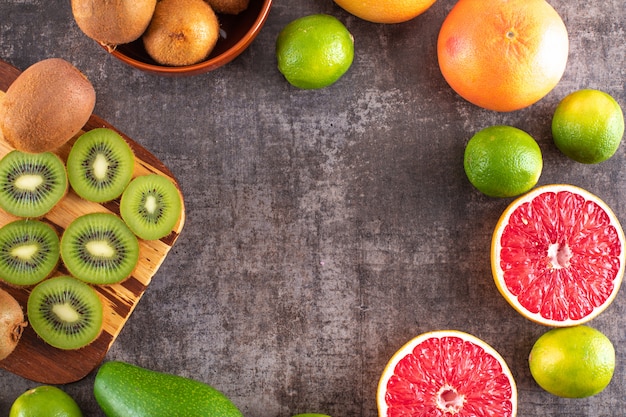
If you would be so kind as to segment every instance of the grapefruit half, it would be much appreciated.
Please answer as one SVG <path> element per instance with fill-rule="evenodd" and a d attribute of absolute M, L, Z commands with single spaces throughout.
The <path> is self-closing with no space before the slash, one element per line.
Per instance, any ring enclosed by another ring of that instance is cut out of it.
<path fill-rule="evenodd" d="M 482 416 L 515 417 L 517 409 L 517 393 L 515 381 L 505 361 L 491 346 L 474 336 L 457 330 L 441 330 L 422 334 L 409 341 L 393 355 L 383 372 L 378 385 L 377 398 L 379 417 L 414 416 L 444 417 L 449 416 L 461 417 Z"/>
<path fill-rule="evenodd" d="M 491 257 L 492 272 L 497 288 L 511 306 L 528 319 L 547 326 L 562 327 L 582 324 L 594 318 L 607 308 L 618 292 L 624 272 L 625 260 L 624 235 L 621 225 L 613 212 L 600 198 L 581 188 L 570 185 L 546 185 L 535 189 L 512 202 L 502 214 L 497 224 L 492 238 Z"/>

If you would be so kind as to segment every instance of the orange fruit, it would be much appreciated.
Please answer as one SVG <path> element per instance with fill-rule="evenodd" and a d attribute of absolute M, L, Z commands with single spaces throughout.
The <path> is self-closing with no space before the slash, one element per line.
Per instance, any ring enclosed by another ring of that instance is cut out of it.
<path fill-rule="evenodd" d="M 348 12 L 364 20 L 376 23 L 401 23 L 412 19 L 421 14 L 434 4 L 436 0 L 334 0 L 334 2 Z"/>
<path fill-rule="evenodd" d="M 396 416 L 453 416 L 457 417 L 482 416 L 515 417 L 517 410 L 517 393 L 515 381 L 504 359 L 489 345 L 476 337 L 466 333 L 454 330 L 440 330 L 419 335 L 407 343 L 394 354 L 386 366 L 379 381 L 377 396 L 379 417 Z"/>
<path fill-rule="evenodd" d="M 497 288 L 511 306 L 528 319 L 547 326 L 560 327 L 582 324 L 594 318 L 607 308 L 614 299 L 619 289 L 624 272 L 625 259 L 624 234 L 617 217 L 601 199 L 585 190 L 571 185 L 547 185 L 537 188 L 513 201 L 504 211 L 495 227 L 491 248 L 491 262 L 493 275 Z"/>
<path fill-rule="evenodd" d="M 491 110 L 504 112 L 517 110 L 531 105 L 547 95 L 559 82 L 566 67 L 569 45 L 567 30 L 559 14 L 545 0 L 459 0 L 446 17 L 439 32 L 437 50 L 440 69 L 446 81 L 461 97 L 478 106 Z"/>

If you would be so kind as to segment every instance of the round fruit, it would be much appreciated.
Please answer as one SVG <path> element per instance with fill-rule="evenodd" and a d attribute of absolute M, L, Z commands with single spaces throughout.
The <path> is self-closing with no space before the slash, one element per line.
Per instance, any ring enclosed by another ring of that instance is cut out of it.
<path fill-rule="evenodd" d="M 130 229 L 139 237 L 146 240 L 155 240 L 166 236 L 171 233 L 173 228 L 181 217 L 182 202 L 178 188 L 166 177 L 155 174 L 151 174 L 137 177 L 131 182 L 123 194 L 120 203 L 120 214 Z"/>
<path fill-rule="evenodd" d="M 250 0 L 206 0 L 207 2 L 216 13 L 236 15 L 246 10 L 249 6 Z"/>
<path fill-rule="evenodd" d="M 60 58 L 51 58 L 37 62 L 22 72 L 7 90 L 0 104 L 0 127 L 6 141 L 16 149 L 27 152 L 36 153 L 50 151 L 62 145 L 78 133 L 88 120 L 94 108 L 96 96 L 94 88 L 87 78 L 72 64 Z"/>
<path fill-rule="evenodd" d="M 42 385 L 29 390 L 20 395 L 12 405 L 9 413 L 9 417 L 82 417 L 82 413 L 79 407 L 72 397 L 62 390 L 53 386 Z"/>
<path fill-rule="evenodd" d="M 15 150 L 5 155 L 0 161 L 0 207 L 7 212 L 19 217 L 32 218 L 37 218 L 47 214 L 66 195 L 68 184 L 66 169 L 64 163 L 57 155 L 50 152 L 36 153 L 28 153 Z"/>
<path fill-rule="evenodd" d="M 98 294 L 91 286 L 71 276 L 58 276 L 43 281 L 34 287 L 28 298 L 27 307 L 27 314 L 32 327 L 39 336 L 48 344 L 59 349 L 70 350 L 77 349 L 86 346 L 95 340 L 101 332 L 103 320 L 103 306 Z"/>
<path fill-rule="evenodd" d="M 0 360 L 4 359 L 12 353 L 20 340 L 23 330 L 27 325 L 24 319 L 24 314 L 19 304 L 15 298 L 3 289 L 0 289 Z"/>
<path fill-rule="evenodd" d="M 86 35 L 102 44 L 112 48 L 117 45 L 131 42 L 139 38 L 148 26 L 153 15 L 157 0 L 72 0 L 71 5 L 74 18 L 78 26 Z"/>
<path fill-rule="evenodd" d="M 440 69 L 447 82 L 461 97 L 478 106 L 495 111 L 513 111 L 529 106 L 547 95 L 560 81 L 566 66 L 569 44 L 567 30 L 559 14 L 545 0 L 460 0 L 452 9 L 444 21 L 439 34 L 437 48 Z"/>
<path fill-rule="evenodd" d="M 60 250 L 62 259 L 69 272 L 75 277 L 90 284 L 103 285 L 115 284 L 129 277 L 137 264 L 139 255 L 139 245 L 136 237 L 123 221 L 118 216 L 108 213 L 89 213 L 76 218 L 66 229 L 61 238 Z"/>
<path fill-rule="evenodd" d="M 491 249 L 491 262 L 494 279 L 497 287 L 506 300 L 523 316 L 540 324 L 557 327 L 571 326 L 589 321 L 607 308 L 614 299 L 619 289 L 624 272 L 625 259 L 624 236 L 620 223 L 609 207 L 596 196 L 581 188 L 569 185 L 547 185 L 535 189 L 513 201 L 500 217 L 493 235 Z"/>
<path fill-rule="evenodd" d="M 589 164 L 594 164 L 607 160 L 617 151 L 624 133 L 624 117 L 621 107 L 613 97 L 606 93 L 598 90 L 584 89 L 572 93 L 565 97 L 558 105 L 552 119 L 552 132 L 554 143 L 565 155 L 578 162 Z"/>
<path fill-rule="evenodd" d="M 200 62 L 208 56 L 215 46 L 219 37 L 219 24 L 218 19 L 213 10 L 204 0 L 161 0 L 157 4 L 152 20 L 142 37 L 145 48 L 149 55 L 157 62 L 164 65 L 177 66 L 191 65 Z"/>
<path fill-rule="evenodd" d="M 79 196 L 89 201 L 98 202 L 105 202 L 110 201 L 120 196 L 130 181 L 133 173 L 135 159 L 133 151 L 125 140 L 114 130 L 106 128 L 96 128 L 81 135 L 73 145 L 68 156 L 66 164 L 68 177 L 71 186 Z"/>
<path fill-rule="evenodd" d="M 464 168 L 467 176 L 472 185 L 485 194 L 492 197 L 510 197 L 519 195 L 530 190 L 538 181 L 542 171 L 543 163 L 541 151 L 536 141 L 527 133 L 519 129 L 509 126 L 492 126 L 477 132 L 469 141 L 464 152 Z"/>
<path fill-rule="evenodd" d="M 0 279 L 17 286 L 27 286 L 36 284 L 52 274 L 58 263 L 60 254 L 58 233 L 49 224 L 36 220 L 18 220 L 6 224 L 0 228 Z"/>
<path fill-rule="evenodd" d="M 296 19 L 285 26 L 278 35 L 276 43 L 276 54 L 279 70 L 292 85 L 302 89 L 317 89 L 326 87 L 334 83 L 345 74 L 352 64 L 354 56 L 354 39 L 346 27 L 335 17 L 323 14 L 315 14 Z"/>
<path fill-rule="evenodd" d="M 379 416 L 436 416 L 453 415 L 458 417 L 483 416 L 514 417 L 517 411 L 517 393 L 515 381 L 504 359 L 491 347 L 483 341 L 469 334 L 452 330 L 442 330 L 423 334 L 411 340 L 395 353 L 386 366 L 379 382 L 377 396 Z"/>
<path fill-rule="evenodd" d="M 376 23 L 401 23 L 412 19 L 426 11 L 431 5 L 435 3 L 435 0 L 334 0 L 338 5 L 350 13 L 364 20 Z"/>
<path fill-rule="evenodd" d="M 614 348 L 610 340 L 598 330 L 585 326 L 572 327 L 553 329 L 545 333 L 537 340 L 532 348 L 528 359 L 531 373 L 536 382 L 545 390 L 560 397 L 577 398 L 592 396 L 604 390 L 611 380 L 615 369 L 615 353 Z"/>

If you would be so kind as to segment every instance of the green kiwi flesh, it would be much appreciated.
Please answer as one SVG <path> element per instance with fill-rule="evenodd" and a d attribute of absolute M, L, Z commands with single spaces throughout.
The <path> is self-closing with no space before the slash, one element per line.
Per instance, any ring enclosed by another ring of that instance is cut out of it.
<path fill-rule="evenodd" d="M 110 201 L 120 196 L 130 181 L 134 170 L 134 153 L 126 141 L 114 130 L 107 128 L 96 128 L 81 135 L 72 146 L 66 163 L 69 182 L 74 191 L 81 197 L 89 201 L 100 203 Z"/>
<path fill-rule="evenodd" d="M 93 342 L 101 334 L 103 319 L 103 307 L 99 295 L 91 286 L 70 276 L 58 276 L 43 281 L 33 288 L 27 302 L 27 315 L 32 328 L 45 342 L 54 347 L 65 350 L 79 349 Z"/>
<path fill-rule="evenodd" d="M 120 214 L 130 229 L 139 237 L 146 240 L 156 240 L 168 235 L 172 230 L 181 216 L 182 200 L 178 189 L 172 181 L 162 175 L 150 174 L 137 177 L 132 180 L 122 195 L 120 202 Z"/>
<path fill-rule="evenodd" d="M 8 223 L 0 228 L 0 279 L 15 286 L 27 286 L 36 284 L 52 274 L 58 265 L 59 257 L 59 238 L 57 232 L 48 224 L 38 220 L 31 219 L 29 220 L 18 220 Z"/>
<path fill-rule="evenodd" d="M 0 207 L 7 212 L 18 217 L 27 218 L 38 218 L 50 211 L 66 194 L 68 182 L 65 166 L 62 160 L 52 152 L 34 153 L 28 153 L 15 150 L 5 155 L 0 161 Z"/>
<path fill-rule="evenodd" d="M 120 282 L 129 277 L 138 262 L 139 252 L 139 247 L 137 238 L 121 219 L 114 214 L 106 213 L 90 213 L 78 217 L 67 227 L 62 236 L 60 245 L 61 259 L 72 276 L 91 284 L 102 285 L 114 284 Z"/>

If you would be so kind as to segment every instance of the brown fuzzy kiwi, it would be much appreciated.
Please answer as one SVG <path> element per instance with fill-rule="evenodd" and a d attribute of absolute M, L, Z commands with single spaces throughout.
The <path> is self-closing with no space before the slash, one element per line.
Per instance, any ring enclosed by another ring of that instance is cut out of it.
<path fill-rule="evenodd" d="M 14 297 L 4 290 L 0 289 L 0 360 L 4 359 L 12 353 L 17 345 L 21 337 L 23 329 L 28 325 L 24 318 L 24 314 L 18 302 Z"/>
<path fill-rule="evenodd" d="M 35 63 L 25 70 L 10 86 L 0 103 L 0 126 L 5 140 L 13 147 L 24 152 L 37 153 L 50 151 L 62 145 L 79 132 L 91 115 L 95 105 L 96 94 L 93 85 L 75 66 L 62 58 L 50 58 Z"/>
<path fill-rule="evenodd" d="M 145 49 L 154 60 L 163 65 L 177 66 L 190 65 L 200 62 L 208 56 L 215 46 L 219 37 L 219 24 L 217 16 L 210 6 L 203 0 L 161 0 L 157 4 L 153 18 L 148 28 L 142 37 Z"/>
<path fill-rule="evenodd" d="M 213 9 L 216 13 L 231 14 L 235 15 L 240 13 L 247 9 L 249 4 L 249 0 L 205 0 Z"/>
<path fill-rule="evenodd" d="M 154 12 L 157 0 L 72 0 L 71 5 L 74 18 L 80 29 L 89 37 L 106 46 L 112 48 L 117 45 L 131 42 L 141 37 L 148 26 Z"/>

